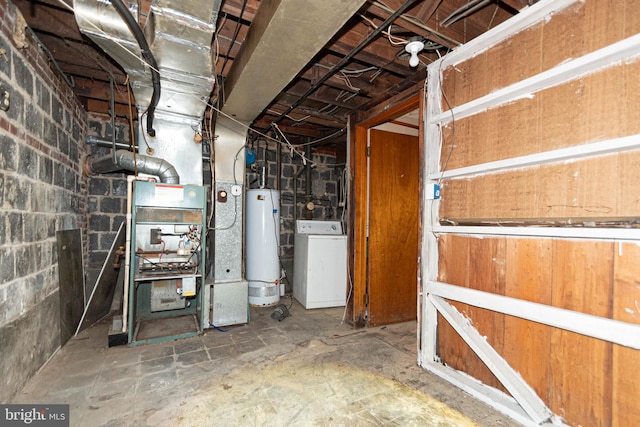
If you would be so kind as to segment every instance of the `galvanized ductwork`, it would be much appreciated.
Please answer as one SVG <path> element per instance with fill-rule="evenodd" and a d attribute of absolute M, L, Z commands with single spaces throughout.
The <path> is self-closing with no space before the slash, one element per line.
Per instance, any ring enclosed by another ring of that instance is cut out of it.
<path fill-rule="evenodd" d="M 137 170 L 137 172 L 150 175 L 157 176 L 162 183 L 176 184 L 180 183 L 180 178 L 174 166 L 163 159 L 137 154 L 134 157 L 134 153 L 126 150 L 117 150 L 114 156 L 111 154 L 96 158 L 88 157 L 85 161 L 83 167 L 85 174 L 89 175 L 109 173 L 124 170 L 132 172 Z"/>
<path fill-rule="evenodd" d="M 194 138 L 194 129 L 200 125 L 209 96 L 215 82 L 212 62 L 211 45 L 221 0 L 154 0 L 143 31 L 150 50 L 156 60 L 160 77 L 161 94 L 155 110 L 154 126 L 156 138 L 147 138 L 154 151 L 154 157 L 165 158 L 175 166 L 183 184 L 202 185 L 202 147 Z M 150 66 L 144 59 L 137 41 L 115 8 L 108 2 L 97 0 L 74 0 L 74 11 L 80 30 L 120 64 L 128 76 L 140 116 L 138 134 L 141 142 L 147 126 L 142 116 L 151 103 L 153 92 L 153 80 Z M 137 6 L 124 1 L 133 16 L 138 17 Z"/>

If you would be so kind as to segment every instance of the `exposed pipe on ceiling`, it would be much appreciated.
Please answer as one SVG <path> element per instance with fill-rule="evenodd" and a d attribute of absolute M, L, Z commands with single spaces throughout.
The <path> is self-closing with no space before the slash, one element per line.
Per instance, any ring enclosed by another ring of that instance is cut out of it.
<path fill-rule="evenodd" d="M 86 175 L 91 175 L 115 172 L 120 170 L 133 171 L 137 168 L 137 172 L 158 176 L 162 183 L 175 184 L 180 184 L 180 178 L 174 166 L 163 159 L 137 154 L 134 160 L 134 153 L 126 150 L 117 150 L 114 161 L 111 154 L 96 158 L 90 156 L 85 159 L 83 166 L 83 170 Z"/>
<path fill-rule="evenodd" d="M 417 2 L 419 0 L 408 0 L 393 13 L 382 23 L 367 36 L 362 42 L 346 55 L 323 76 L 317 81 L 302 95 L 295 101 L 279 116 L 271 123 L 277 124 L 281 121 L 291 112 L 300 105 L 303 101 L 343 67 L 360 51 L 392 23 L 396 19 Z"/>
<path fill-rule="evenodd" d="M 149 66 L 151 70 L 153 88 L 153 92 L 151 100 L 146 112 L 147 116 L 147 134 L 152 137 L 155 137 L 155 131 L 153 127 L 153 123 L 155 110 L 160 98 L 160 93 L 161 89 L 158 68 L 159 68 L 154 56 L 151 51 L 143 32 L 128 8 L 125 5 L 122 0 L 111 0 L 111 3 L 115 8 L 135 38 L 141 50 L 141 54 Z"/>

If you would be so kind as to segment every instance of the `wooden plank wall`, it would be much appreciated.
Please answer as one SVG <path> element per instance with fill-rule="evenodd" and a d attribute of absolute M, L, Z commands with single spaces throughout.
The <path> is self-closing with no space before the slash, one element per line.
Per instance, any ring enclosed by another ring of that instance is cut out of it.
<path fill-rule="evenodd" d="M 640 244 L 555 238 L 481 237 L 441 234 L 439 238 L 439 281 L 632 323 L 640 324 Z M 441 171 L 640 133 L 640 60 L 618 63 L 578 79 L 536 93 L 532 96 L 448 123 L 442 130 Z M 640 351 L 531 322 L 455 303 L 457 309 L 466 315 L 501 355 L 523 376 L 550 408 L 570 425 L 619 426 L 634 425 L 640 417 L 640 381 L 635 380 L 640 367 Z M 484 220 L 518 220 L 524 222 L 555 218 L 585 221 L 610 218 L 637 220 L 640 216 L 640 150 L 585 159 L 443 181 L 439 215 L 451 223 Z M 588 0 L 579 2 L 478 55 L 443 71 L 444 110 L 460 105 L 640 32 L 640 11 L 633 0 Z M 490 385 L 500 387 L 496 379 L 441 317 L 438 326 L 438 354 L 443 362 Z"/>
<path fill-rule="evenodd" d="M 631 323 L 640 324 L 640 245 L 628 243 L 502 237 L 494 238 L 448 235 L 441 235 L 440 240 L 440 281 Z M 634 373 L 640 369 L 640 352 L 595 339 L 532 322 L 455 303 L 458 310 L 470 318 L 478 330 L 512 367 L 519 372 L 553 411 L 572 425 L 624 426 L 633 425 L 640 415 L 640 386 Z M 498 385 L 494 377 L 445 321 L 440 318 L 438 336 L 438 351 L 443 363 L 467 373 L 491 386 Z"/>

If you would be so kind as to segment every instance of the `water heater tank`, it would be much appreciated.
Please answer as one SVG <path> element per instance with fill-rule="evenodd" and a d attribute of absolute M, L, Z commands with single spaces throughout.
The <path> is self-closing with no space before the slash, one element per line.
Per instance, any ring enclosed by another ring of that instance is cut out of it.
<path fill-rule="evenodd" d="M 279 191 L 268 189 L 252 189 L 247 191 L 246 207 L 246 277 L 249 284 L 249 305 L 266 306 L 277 304 L 280 299 L 280 288 L 279 284 L 280 272 L 279 250 L 280 230 L 280 217 L 279 213 L 280 197 Z"/>

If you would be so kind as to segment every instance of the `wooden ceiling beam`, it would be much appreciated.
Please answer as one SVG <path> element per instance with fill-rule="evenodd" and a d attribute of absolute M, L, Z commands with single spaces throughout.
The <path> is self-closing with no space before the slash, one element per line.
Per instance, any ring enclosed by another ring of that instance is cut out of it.
<path fill-rule="evenodd" d="M 304 106 L 300 106 L 292 112 L 288 114 L 294 122 L 303 120 L 299 119 L 306 117 L 304 120 L 309 123 L 329 127 L 340 127 L 347 121 L 327 114 L 321 113 L 315 109 L 309 109 Z M 267 115 L 280 116 L 287 108 L 291 104 L 290 99 L 293 97 L 285 94 L 275 103 L 270 106 L 263 114 Z"/>
<path fill-rule="evenodd" d="M 377 92 L 380 90 L 376 86 L 360 79 L 353 75 L 346 74 L 346 78 L 338 72 L 325 81 L 325 85 L 329 86 L 342 91 L 347 91 L 365 96 L 372 92 Z M 328 73 L 328 69 L 316 65 L 306 70 L 301 74 L 298 77 L 310 82 L 310 83 L 314 83 Z M 355 88 L 360 90 L 353 89 Z"/>
<path fill-rule="evenodd" d="M 394 46 L 388 41 L 387 37 L 381 34 L 360 51 L 365 52 L 380 58 L 382 63 L 388 63 L 394 61 L 403 48 L 402 46 Z M 372 27 L 369 25 L 361 22 L 356 24 L 338 40 L 352 47 L 350 51 L 352 50 L 354 46 L 358 46 L 371 32 Z"/>
<path fill-rule="evenodd" d="M 108 80 L 108 73 L 101 69 L 89 68 L 83 65 L 73 64 L 62 62 L 58 62 L 59 67 L 65 74 L 81 77 L 107 82 Z M 117 84 L 124 85 L 127 76 L 123 72 L 119 71 L 113 72 L 114 79 Z"/>
<path fill-rule="evenodd" d="M 87 43 L 70 40 L 61 39 L 51 35 L 45 34 L 38 34 L 39 39 L 49 50 L 59 63 L 63 63 L 72 64 L 92 70 L 102 70 L 105 77 L 108 75 L 107 70 L 116 75 L 124 75 L 122 69 L 109 57 L 101 54 L 96 51 L 93 45 Z"/>
<path fill-rule="evenodd" d="M 92 112 L 96 113 L 109 114 L 109 102 L 103 100 L 86 98 L 80 98 L 87 112 Z M 127 104 L 115 103 L 114 105 L 117 117 L 130 117 L 129 108 Z M 132 107 L 133 118 L 137 120 L 138 114 L 136 107 L 133 104 Z"/>
<path fill-rule="evenodd" d="M 288 125 L 278 124 L 278 126 L 284 133 L 289 134 L 294 134 L 299 136 L 303 136 L 317 138 L 319 135 L 319 131 L 317 127 L 301 126 L 292 126 Z M 257 128 L 264 129 L 269 127 L 274 116 L 270 115 L 263 115 L 258 121 L 254 122 L 254 127 Z"/>
<path fill-rule="evenodd" d="M 422 22 L 428 22 L 439 6 L 442 2 L 442 0 L 425 0 L 416 15 Z"/>
<path fill-rule="evenodd" d="M 79 96 L 85 98 L 104 100 L 110 100 L 111 97 L 110 92 L 110 87 L 109 82 L 95 80 L 79 77 L 75 77 L 75 83 L 74 92 Z M 114 88 L 114 99 L 116 103 L 126 104 L 128 103 L 127 96 L 127 90 L 125 86 L 119 85 Z"/>
<path fill-rule="evenodd" d="M 380 94 L 376 97 L 364 103 L 357 108 L 358 111 L 367 111 L 372 109 L 386 100 L 396 95 L 411 89 L 414 88 L 415 93 L 419 90 L 427 76 L 427 71 L 426 66 L 418 70 L 408 78 L 397 84 L 391 87 L 384 93 Z"/>
<path fill-rule="evenodd" d="M 517 11 L 519 11 L 525 7 L 529 6 L 537 2 L 539 0 L 499 0 L 499 3 L 502 3 L 512 8 Z"/>
<path fill-rule="evenodd" d="M 417 36 L 421 36 L 437 42 L 448 48 L 452 48 L 463 42 L 464 37 L 456 29 L 448 28 L 438 27 L 436 22 L 430 25 L 421 23 L 402 14 L 393 24 L 399 26 L 413 33 Z M 374 2 L 368 10 L 369 12 L 380 20 L 385 20 L 392 14 L 381 5 Z M 443 37 L 438 36 L 439 33 Z"/>
<path fill-rule="evenodd" d="M 19 8 L 23 15 L 29 26 L 34 30 L 55 34 L 60 38 L 65 38 L 80 41 L 83 39 L 75 19 L 73 12 L 63 7 L 58 3 L 52 5 L 47 2 L 24 0 L 14 0 L 15 5 Z"/>
<path fill-rule="evenodd" d="M 226 13 L 235 17 L 239 17 L 242 9 L 242 1 L 232 0 L 227 0 L 223 2 L 220 12 L 220 16 Z M 248 0 L 241 18 L 248 21 L 253 21 L 256 13 L 261 3 L 256 0 Z"/>
<path fill-rule="evenodd" d="M 328 105 L 342 108 L 351 109 L 355 108 L 358 104 L 370 98 L 356 96 L 350 101 L 344 102 L 341 100 L 347 96 L 340 96 L 340 91 L 323 84 L 323 86 L 305 99 L 305 105 L 317 107 L 318 109 L 322 109 Z M 288 95 L 292 97 L 300 97 L 311 87 L 311 83 L 304 80 L 302 81 L 298 81 L 286 89 L 283 95 Z M 360 102 L 357 101 L 358 98 Z"/>
<path fill-rule="evenodd" d="M 405 76 L 407 71 L 406 67 L 386 58 L 383 58 L 375 54 L 363 50 L 353 57 L 355 60 L 373 66 L 381 67 L 385 70 L 399 76 Z M 340 39 L 329 45 L 326 49 L 335 54 L 344 56 L 350 53 L 353 49 L 354 45 L 346 43 Z"/>

